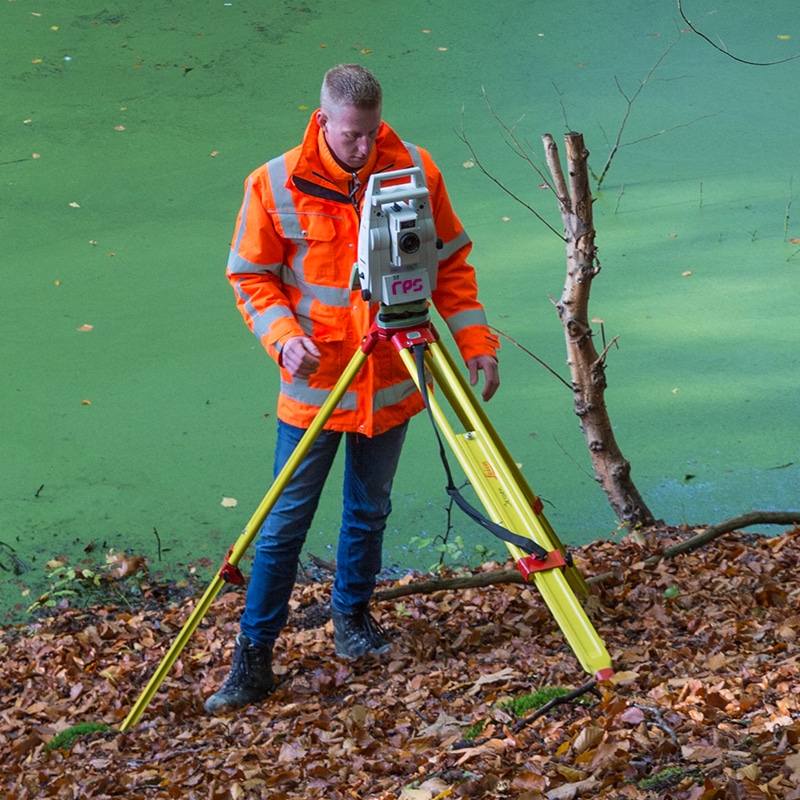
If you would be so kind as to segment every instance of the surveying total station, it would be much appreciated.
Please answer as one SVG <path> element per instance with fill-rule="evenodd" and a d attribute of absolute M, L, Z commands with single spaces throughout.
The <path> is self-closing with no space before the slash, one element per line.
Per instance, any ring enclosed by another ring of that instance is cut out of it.
<path fill-rule="evenodd" d="M 578 600 L 588 595 L 588 586 L 545 517 L 541 500 L 534 494 L 474 395 L 466 379 L 441 341 L 429 318 L 428 301 L 436 286 L 439 248 L 423 171 L 416 167 L 371 175 L 363 203 L 358 246 L 358 259 L 353 268 L 350 289 L 359 290 L 365 302 L 380 304 L 375 322 L 236 542 L 230 547 L 224 562 L 119 729 L 126 731 L 139 719 L 225 583 L 245 584 L 238 564 L 272 508 L 373 349 L 381 342 L 394 345 L 422 396 L 434 428 L 447 479 L 446 490 L 454 502 L 474 520 L 504 542 L 526 582 L 534 583 L 584 670 L 602 681 L 613 674 L 610 656 Z M 442 438 L 453 452 L 485 511 L 485 515 L 470 504 L 455 485 L 448 463 Z M 448 414 L 439 401 L 439 393 L 450 409 Z"/>

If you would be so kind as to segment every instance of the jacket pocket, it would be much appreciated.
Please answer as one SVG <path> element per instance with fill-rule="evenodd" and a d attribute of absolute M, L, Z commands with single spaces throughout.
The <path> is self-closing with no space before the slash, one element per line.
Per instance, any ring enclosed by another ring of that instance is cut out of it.
<path fill-rule="evenodd" d="M 302 280 L 312 284 L 333 285 L 344 285 L 339 277 L 340 272 L 346 272 L 349 280 L 349 271 L 353 265 L 348 265 L 342 270 L 342 256 L 347 257 L 345 253 L 340 253 L 341 244 L 344 240 L 343 222 L 342 218 L 316 213 L 293 212 L 276 212 L 276 226 L 287 244 L 293 245 L 294 255 L 289 255 L 289 264 Z"/>

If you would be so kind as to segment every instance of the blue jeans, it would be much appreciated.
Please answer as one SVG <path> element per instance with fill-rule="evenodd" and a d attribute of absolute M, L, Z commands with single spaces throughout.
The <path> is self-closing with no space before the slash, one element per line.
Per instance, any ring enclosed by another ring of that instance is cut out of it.
<path fill-rule="evenodd" d="M 346 441 L 342 519 L 337 552 L 337 570 L 333 586 L 332 605 L 336 610 L 349 613 L 366 607 L 374 591 L 376 578 L 381 566 L 383 535 L 391 508 L 390 494 L 408 424 L 407 422 L 372 438 L 359 434 L 323 430 L 271 510 L 260 531 L 240 629 L 252 643 L 264 646 L 271 645 L 287 622 L 289 601 L 296 577 L 299 556 L 342 436 Z M 279 421 L 274 472 L 276 477 L 294 450 L 305 430 Z"/>

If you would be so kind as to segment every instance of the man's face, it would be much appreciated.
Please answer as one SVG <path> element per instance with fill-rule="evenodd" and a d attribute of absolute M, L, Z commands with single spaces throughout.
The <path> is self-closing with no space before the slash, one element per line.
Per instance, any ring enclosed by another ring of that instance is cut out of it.
<path fill-rule="evenodd" d="M 356 171 L 365 165 L 369 158 L 381 124 L 381 107 L 374 109 L 365 109 L 348 106 L 335 107 L 327 113 L 319 110 L 317 120 L 322 129 L 329 148 L 336 159 L 344 169 Z"/>

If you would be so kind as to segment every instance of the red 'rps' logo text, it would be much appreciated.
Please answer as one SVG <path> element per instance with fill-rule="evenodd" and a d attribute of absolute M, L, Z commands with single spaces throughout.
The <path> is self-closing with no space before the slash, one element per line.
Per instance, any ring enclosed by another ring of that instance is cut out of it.
<path fill-rule="evenodd" d="M 398 279 L 393 282 L 391 286 L 391 292 L 393 296 L 402 296 L 418 294 L 424 292 L 424 282 L 420 277 L 412 279 Z"/>

